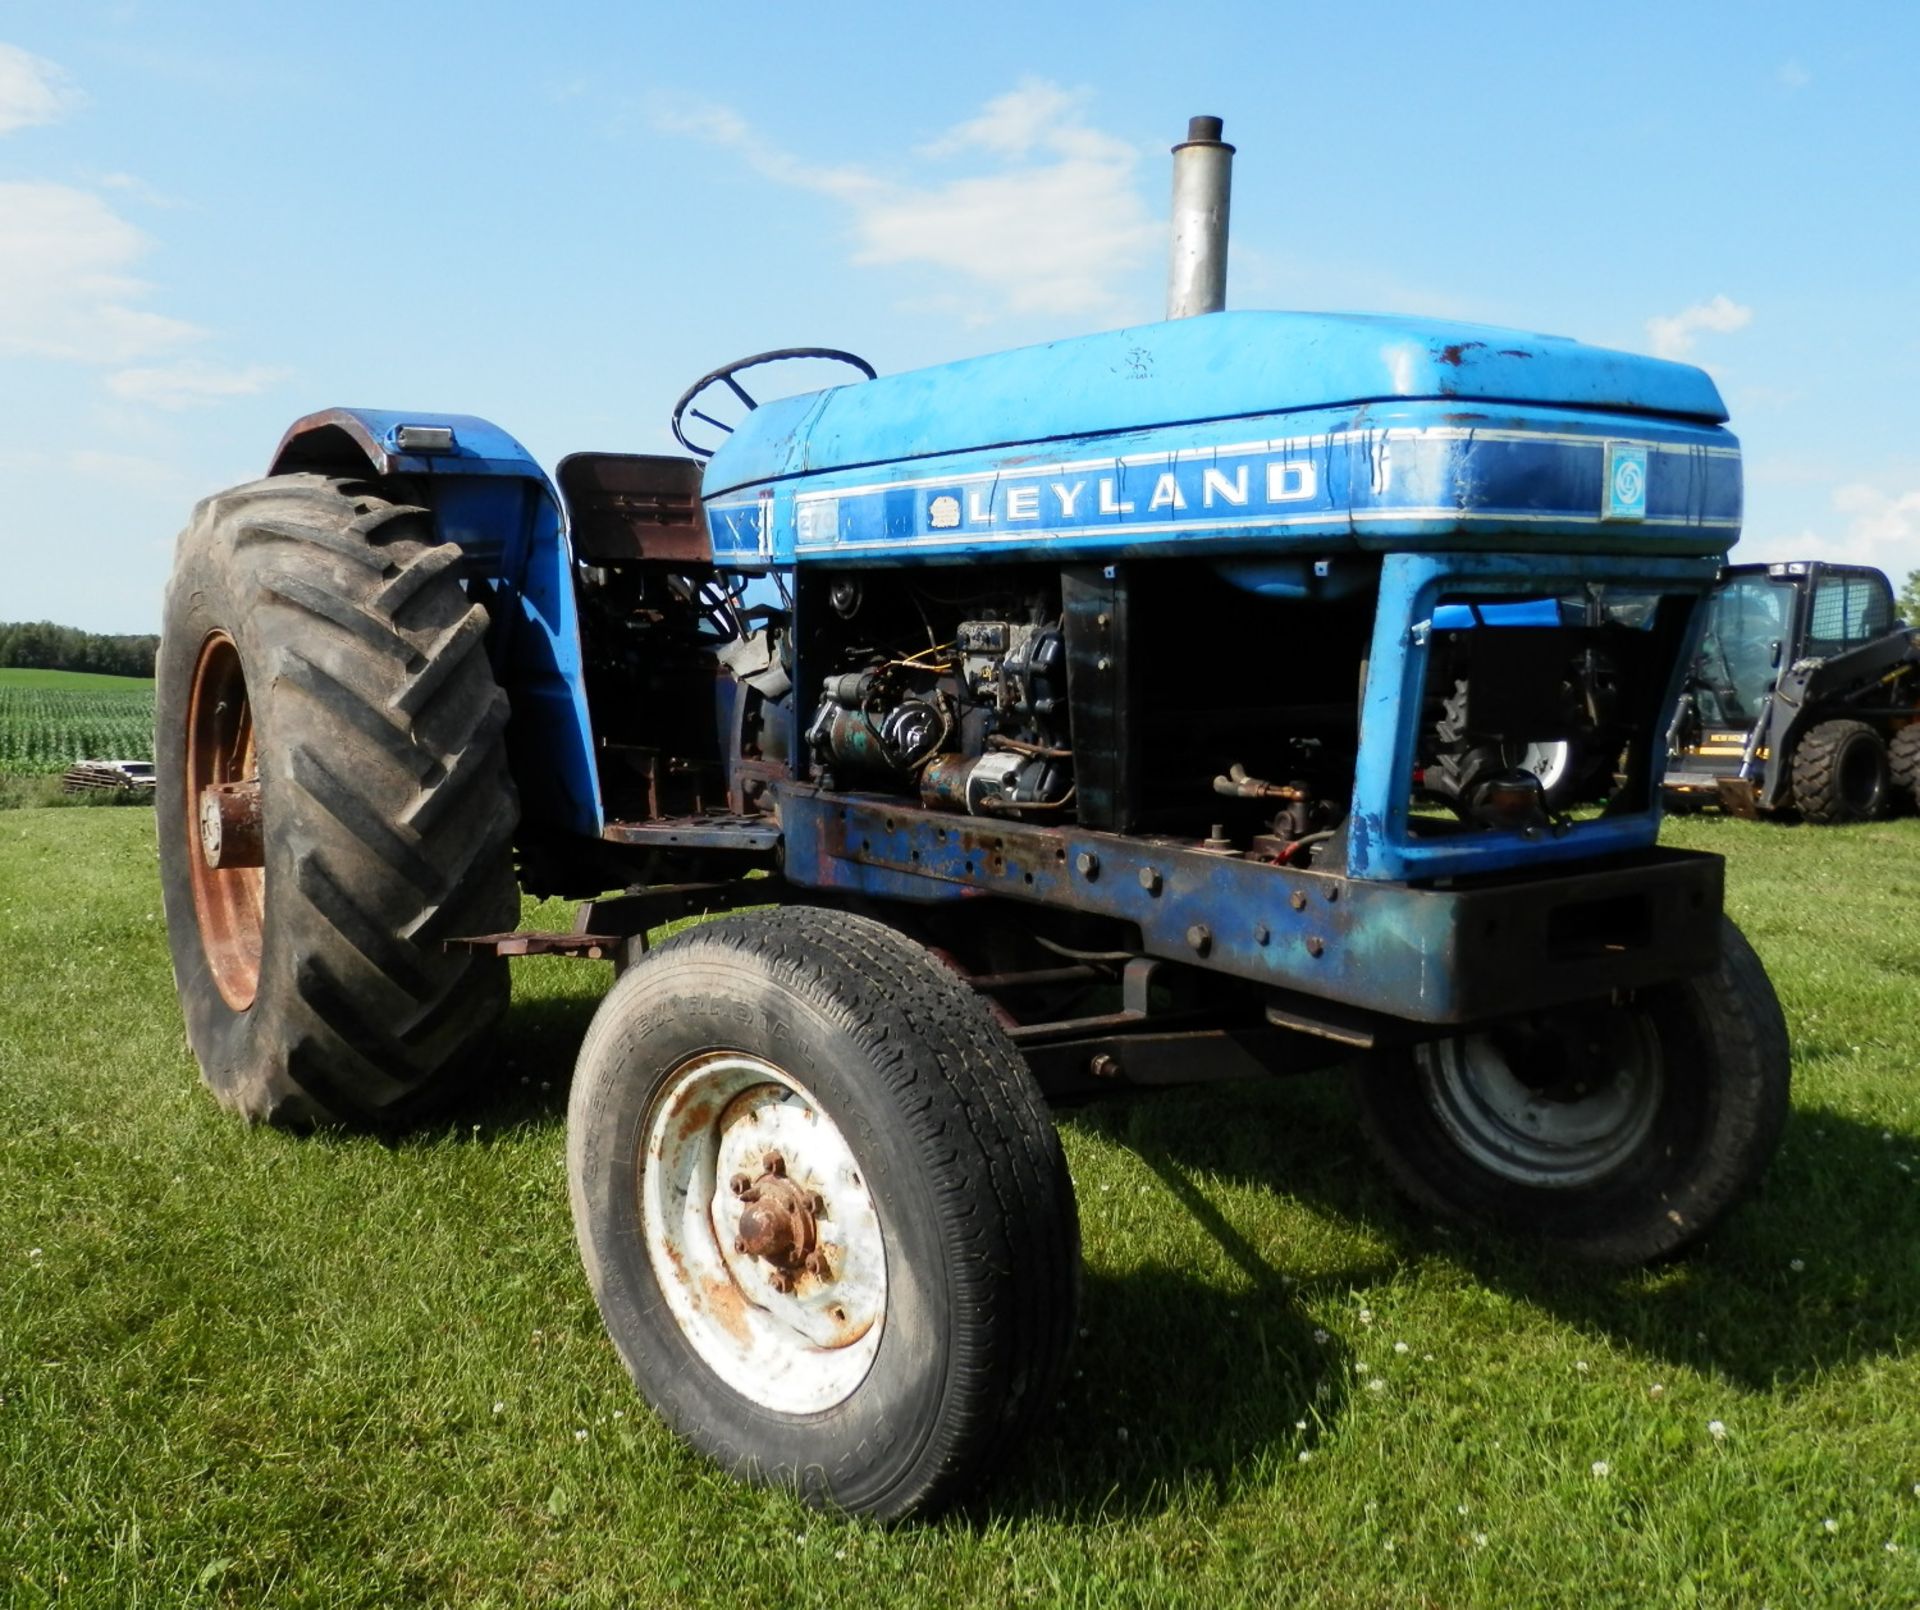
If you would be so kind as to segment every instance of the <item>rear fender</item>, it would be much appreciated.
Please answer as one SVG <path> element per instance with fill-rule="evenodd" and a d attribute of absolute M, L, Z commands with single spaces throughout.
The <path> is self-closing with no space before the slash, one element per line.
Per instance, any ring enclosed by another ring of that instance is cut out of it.
<path fill-rule="evenodd" d="M 543 470 L 516 440 L 490 422 L 470 416 L 338 408 L 307 415 L 288 430 L 276 450 L 269 473 L 314 472 L 415 480 L 408 497 L 418 501 L 422 482 L 441 538 L 461 545 L 468 590 L 487 601 L 492 618 L 487 650 L 513 710 L 508 737 L 512 769 L 526 820 L 597 839 L 604 823 L 584 681 L 582 648 L 570 550 L 559 500 Z"/>

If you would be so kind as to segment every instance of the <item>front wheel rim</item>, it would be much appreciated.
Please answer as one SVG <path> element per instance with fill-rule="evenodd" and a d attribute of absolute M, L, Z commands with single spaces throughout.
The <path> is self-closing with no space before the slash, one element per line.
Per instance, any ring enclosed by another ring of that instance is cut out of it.
<path fill-rule="evenodd" d="M 888 1267 L 878 1211 L 851 1146 L 814 1096 L 793 1076 L 763 1058 L 731 1049 L 689 1057 L 670 1072 L 652 1103 L 642 1130 L 638 1181 L 643 1236 L 653 1274 L 671 1317 L 688 1345 L 729 1388 L 763 1408 L 792 1415 L 820 1413 L 848 1400 L 870 1373 L 885 1327 Z"/>
<path fill-rule="evenodd" d="M 1619 1170 L 1648 1141 L 1663 1103 L 1665 1072 L 1658 1029 L 1644 1011 L 1631 1006 L 1579 1014 L 1551 1026 L 1532 1024 L 1471 1034 L 1418 1047 L 1416 1065 L 1421 1095 L 1451 1141 L 1467 1158 L 1501 1179 L 1526 1186 L 1562 1190 L 1593 1186 Z"/>
<path fill-rule="evenodd" d="M 258 782 L 258 765 L 253 717 L 238 649 L 230 635 L 216 630 L 203 641 L 194 671 L 189 699 L 184 763 L 186 818 L 183 824 L 196 924 L 212 981 L 227 1006 L 237 1013 L 251 1008 L 258 991 L 264 945 L 264 868 L 259 866 L 210 867 L 202 850 L 202 808 L 208 790 L 224 784 Z"/>

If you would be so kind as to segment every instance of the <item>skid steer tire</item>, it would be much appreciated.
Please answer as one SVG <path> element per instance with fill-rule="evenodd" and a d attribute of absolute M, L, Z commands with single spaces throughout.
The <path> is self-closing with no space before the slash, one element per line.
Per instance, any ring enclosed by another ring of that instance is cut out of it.
<path fill-rule="evenodd" d="M 507 708 L 482 647 L 487 618 L 459 584 L 457 547 L 438 542 L 426 511 L 390 501 L 368 484 L 300 473 L 247 484 L 203 501 L 178 541 L 166 602 L 156 684 L 157 831 L 169 945 L 190 1046 L 220 1104 L 250 1119 L 299 1127 L 324 1123 L 383 1126 L 414 1120 L 483 1049 L 508 996 L 505 962 L 467 952 L 442 953 L 444 936 L 512 928 L 519 908 L 509 849 L 517 810 L 503 750 Z M 257 823 L 253 854 L 231 848 L 244 834 L 231 822 L 217 869 L 202 851 L 209 796 L 253 788 Z"/>
<path fill-rule="evenodd" d="M 1793 804 L 1807 822 L 1820 825 L 1837 825 L 1872 820 L 1885 815 L 1889 804 L 1889 768 L 1886 744 L 1872 727 L 1858 720 L 1838 719 L 1824 722 L 1810 729 L 1793 750 L 1791 779 Z"/>
<path fill-rule="evenodd" d="M 1055 1395 L 1075 1326 L 1080 1248 L 1072 1188 L 1053 1123 L 1030 1071 L 976 994 L 899 931 L 849 913 L 793 908 L 726 916 L 683 933 L 624 974 L 597 1011 L 578 1059 L 568 1113 L 568 1176 L 579 1249 L 605 1324 L 640 1391 L 669 1426 L 730 1473 L 845 1511 L 889 1519 L 934 1509 L 965 1494 L 1000 1463 Z M 769 1244 L 747 1215 L 775 1210 L 783 1231 Z"/>
<path fill-rule="evenodd" d="M 1704 1234 L 1758 1181 L 1778 1145 L 1789 1104 L 1789 1041 L 1781 1009 L 1759 958 L 1732 921 L 1723 921 L 1721 961 L 1712 973 L 1641 990 L 1630 1001 L 1565 1008 L 1367 1061 L 1356 1069 L 1353 1083 L 1365 1134 L 1391 1180 L 1415 1205 L 1439 1217 L 1542 1240 L 1564 1256 L 1600 1265 L 1634 1265 L 1675 1254 Z"/>
<path fill-rule="evenodd" d="M 1889 773 L 1904 809 L 1920 810 L 1920 723 L 1901 728 L 1895 733 L 1889 746 Z"/>

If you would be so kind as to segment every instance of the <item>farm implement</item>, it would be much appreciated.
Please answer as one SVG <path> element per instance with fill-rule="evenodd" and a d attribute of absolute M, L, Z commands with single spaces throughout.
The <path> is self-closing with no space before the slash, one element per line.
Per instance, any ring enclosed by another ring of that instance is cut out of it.
<path fill-rule="evenodd" d="M 1920 631 L 1896 619 L 1891 583 L 1878 569 L 1810 561 L 1729 567 L 1708 605 L 1705 629 L 1675 717 L 1666 789 L 1670 809 L 1713 804 L 1742 817 L 1793 811 L 1816 825 L 1868 821 L 1902 808 L 1920 808 Z"/>

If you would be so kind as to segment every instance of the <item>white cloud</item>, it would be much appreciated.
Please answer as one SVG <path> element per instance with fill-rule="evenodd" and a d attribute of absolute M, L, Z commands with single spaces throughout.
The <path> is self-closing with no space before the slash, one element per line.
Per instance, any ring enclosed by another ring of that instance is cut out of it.
<path fill-rule="evenodd" d="M 944 159 L 980 149 L 1008 159 L 1025 159 L 1037 150 L 1059 156 L 1088 156 L 1130 159 L 1137 154 L 1126 142 L 1087 127 L 1079 114 L 1090 97 L 1086 90 L 1069 91 L 1051 82 L 1030 76 L 1014 89 L 988 102 L 977 117 L 963 122 L 920 148 L 920 155 Z"/>
<path fill-rule="evenodd" d="M 57 183 L 0 181 L 0 355 L 38 356 L 94 363 L 126 363 L 165 352 L 204 334 L 197 326 L 139 307 L 149 288 L 129 272 L 151 246 L 147 237 L 91 193 Z"/>
<path fill-rule="evenodd" d="M 1736 555 L 1740 560 L 1818 559 L 1875 566 L 1886 572 L 1898 587 L 1908 573 L 1920 568 L 1920 489 L 1893 493 L 1867 482 L 1849 482 L 1834 489 L 1829 502 L 1838 518 L 1835 529 L 1763 537 L 1742 541 Z"/>
<path fill-rule="evenodd" d="M 1752 321 L 1753 310 L 1720 293 L 1708 301 L 1694 304 L 1673 315 L 1650 318 L 1646 322 L 1646 331 L 1655 356 L 1679 360 L 1691 353 L 1701 332 L 1730 333 L 1742 329 Z"/>
<path fill-rule="evenodd" d="M 61 68 L 16 46 L 0 43 L 0 135 L 20 128 L 57 122 L 84 99 Z"/>
<path fill-rule="evenodd" d="M 229 368 L 189 359 L 162 366 L 129 368 L 111 374 L 105 384 L 116 397 L 172 410 L 208 405 L 236 397 L 255 395 L 286 376 L 284 370 L 261 366 Z"/>
<path fill-rule="evenodd" d="M 655 117 L 658 126 L 736 151 L 767 178 L 831 197 L 850 209 L 855 263 L 873 267 L 917 266 L 960 282 L 935 300 L 977 320 L 1011 313 L 1094 318 L 1141 316 L 1119 288 L 1151 251 L 1160 233 L 1135 184 L 1140 152 L 1127 141 L 1089 126 L 1081 115 L 1086 96 L 1031 78 L 917 151 L 929 163 L 971 163 L 977 171 L 907 180 L 890 178 L 856 165 L 811 165 L 763 140 L 741 116 L 722 106 L 682 104 Z"/>
<path fill-rule="evenodd" d="M 82 449 L 69 452 L 66 456 L 66 467 L 72 474 L 85 480 L 110 483 L 137 491 L 177 496 L 184 477 L 178 466 L 156 459 L 135 454 Z"/>
<path fill-rule="evenodd" d="M 122 192 L 151 207 L 169 209 L 181 205 L 174 198 L 152 186 L 136 175 L 124 172 L 108 172 L 89 178 L 89 182 L 102 189 Z"/>
<path fill-rule="evenodd" d="M 1789 92 L 1798 91 L 1811 82 L 1812 75 L 1797 59 L 1789 59 L 1780 65 L 1776 72 L 1776 81 Z"/>

